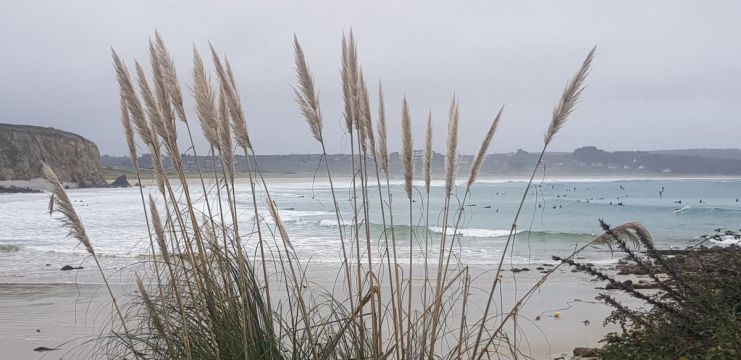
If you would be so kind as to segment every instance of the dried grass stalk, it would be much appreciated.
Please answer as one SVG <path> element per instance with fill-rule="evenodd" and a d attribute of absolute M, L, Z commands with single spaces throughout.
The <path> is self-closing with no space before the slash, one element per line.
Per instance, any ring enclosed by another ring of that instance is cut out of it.
<path fill-rule="evenodd" d="M 494 135 L 498 127 L 503 109 L 503 106 L 499 111 L 496 116 L 492 122 L 482 143 L 472 163 L 469 175 L 467 182 L 467 189 L 471 190 L 470 189 L 477 177 L 479 171 L 486 157 L 486 153 L 489 148 Z"/>
<path fill-rule="evenodd" d="M 552 120 L 544 137 L 544 142 L 547 146 L 565 123 L 575 107 L 584 89 L 584 82 L 591 69 L 591 65 L 596 49 L 596 45 L 589 53 L 585 59 L 580 69 L 576 74 L 569 82 L 563 92 L 560 100 L 553 110 Z"/>
<path fill-rule="evenodd" d="M 312 134 L 317 141 L 322 142 L 322 118 L 318 96 L 316 91 L 313 77 L 306 63 L 305 56 L 296 36 L 294 34 L 294 42 L 295 64 L 299 85 L 298 89 L 294 88 L 296 99 L 300 109 L 310 127 Z"/>

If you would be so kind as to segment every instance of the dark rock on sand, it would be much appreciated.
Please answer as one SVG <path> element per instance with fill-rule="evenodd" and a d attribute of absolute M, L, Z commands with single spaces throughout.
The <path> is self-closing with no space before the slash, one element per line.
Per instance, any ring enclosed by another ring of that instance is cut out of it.
<path fill-rule="evenodd" d="M 116 178 L 110 186 L 112 187 L 125 188 L 131 187 L 130 183 L 127 180 L 127 178 L 125 174 Z"/>
<path fill-rule="evenodd" d="M 33 351 L 39 352 L 43 352 L 59 350 L 61 349 L 57 348 L 50 348 L 41 346 L 41 347 L 34 348 Z"/>
<path fill-rule="evenodd" d="M 622 285 L 629 289 L 633 289 L 634 287 L 632 280 L 626 280 L 622 282 Z M 619 288 L 611 283 L 608 283 L 605 287 L 605 289 L 610 290 L 617 289 Z"/>
<path fill-rule="evenodd" d="M 573 351 L 573 355 L 577 357 L 598 357 L 599 355 L 599 349 L 595 348 L 580 347 L 576 347 Z"/>
<path fill-rule="evenodd" d="M 41 193 L 41 191 L 23 187 L 17 187 L 13 185 L 7 187 L 3 186 L 0 186 L 0 193 Z"/>
<path fill-rule="evenodd" d="M 66 265 L 61 268 L 62 271 L 78 270 L 85 269 L 81 266 L 77 267 L 74 267 L 70 265 Z"/>

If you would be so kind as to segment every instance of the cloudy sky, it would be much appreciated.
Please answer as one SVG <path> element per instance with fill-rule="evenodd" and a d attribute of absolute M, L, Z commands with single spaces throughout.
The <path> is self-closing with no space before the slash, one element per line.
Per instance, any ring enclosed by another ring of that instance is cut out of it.
<path fill-rule="evenodd" d="M 733 1 L 351 1 L 122 1 L 29 1 L 0 2 L 0 122 L 51 126 L 80 134 L 96 142 L 103 154 L 126 154 L 118 113 L 118 97 L 110 57 L 111 46 L 130 63 L 135 58 L 145 62 L 147 39 L 159 28 L 173 54 L 185 90 L 191 82 L 189 75 L 193 45 L 205 52 L 209 41 L 232 62 L 248 118 L 251 135 L 258 154 L 319 152 L 293 100 L 292 35 L 298 35 L 318 84 L 325 121 L 325 135 L 333 153 L 345 150 L 349 141 L 342 131 L 339 65 L 341 35 L 352 28 L 359 43 L 360 58 L 374 96 L 379 78 L 386 93 L 392 151 L 397 149 L 401 99 L 405 94 L 411 104 L 415 135 L 421 140 L 426 113 L 432 110 L 438 151 L 443 147 L 447 107 L 453 92 L 460 98 L 462 153 L 474 153 L 489 122 L 499 107 L 506 103 L 504 120 L 492 149 L 497 152 L 539 149 L 553 105 L 569 76 L 574 73 L 589 50 L 598 44 L 597 57 L 581 104 L 553 144 L 552 150 L 569 151 L 579 146 L 592 145 L 607 149 L 741 148 L 741 2 Z"/>

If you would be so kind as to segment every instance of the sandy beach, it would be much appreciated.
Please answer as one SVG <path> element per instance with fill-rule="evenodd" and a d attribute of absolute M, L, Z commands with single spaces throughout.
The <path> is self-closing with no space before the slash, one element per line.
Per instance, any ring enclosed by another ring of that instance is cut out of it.
<path fill-rule="evenodd" d="M 103 285 L 70 283 L 60 284 L 7 282 L 0 285 L 0 323 L 0 346 L 3 350 L 3 359 L 89 359 L 94 350 L 93 341 L 105 328 L 112 309 L 108 295 Z M 524 358 L 542 359 L 563 356 L 569 359 L 574 347 L 595 347 L 603 336 L 615 327 L 603 327 L 602 322 L 611 309 L 593 299 L 600 291 L 594 288 L 601 285 L 584 275 L 563 267 L 554 272 L 542 287 L 536 292 L 522 309 L 517 320 L 517 341 Z M 532 271 L 516 273 L 504 270 L 502 291 L 498 292 L 494 314 L 506 313 L 519 298 L 543 275 L 534 269 L 542 264 L 532 264 Z M 471 270 L 472 280 L 469 318 L 476 318 L 482 313 L 487 291 L 494 277 L 492 269 L 475 268 Z M 312 265 L 308 272 L 312 290 L 335 282 L 338 265 Z M 126 294 L 131 293 L 136 286 L 125 281 L 127 276 L 116 276 L 114 280 L 124 280 L 114 284 L 114 291 L 125 303 Z M 92 280 L 100 276 L 93 267 L 77 271 L 77 279 Z M 59 350 L 34 352 L 38 346 Z M 505 328 L 512 337 L 513 325 L 511 321 Z M 422 272 L 422 267 L 417 267 L 416 271 Z"/>

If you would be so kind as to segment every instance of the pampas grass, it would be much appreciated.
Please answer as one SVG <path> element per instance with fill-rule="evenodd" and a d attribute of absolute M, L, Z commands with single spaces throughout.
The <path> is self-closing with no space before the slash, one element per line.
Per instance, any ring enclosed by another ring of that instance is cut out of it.
<path fill-rule="evenodd" d="M 486 157 L 486 153 L 488 150 L 494 135 L 495 134 L 501 119 L 503 108 L 501 108 L 495 117 L 490 126 L 481 145 L 472 162 L 467 182 L 467 189 L 471 188 L 476 179 L 480 169 Z"/>
<path fill-rule="evenodd" d="M 210 145 L 214 147 L 218 147 L 220 141 L 218 133 L 219 122 L 215 102 L 215 97 L 213 89 L 210 85 L 202 59 L 197 50 L 193 48 L 193 96 L 195 100 L 195 108 L 204 136 Z"/>
<path fill-rule="evenodd" d="M 451 101 L 449 112 L 445 164 L 445 189 L 448 194 L 452 193 L 452 189 L 454 184 L 454 177 L 456 177 L 458 157 L 457 149 L 458 137 L 459 113 L 457 101 L 454 97 Z"/>
<path fill-rule="evenodd" d="M 303 51 L 296 36 L 294 36 L 294 46 L 296 71 L 299 84 L 299 89 L 294 89 L 296 96 L 296 100 L 305 118 L 314 137 L 317 141 L 322 142 L 322 116 L 312 74 L 310 72 L 305 59 Z"/>
<path fill-rule="evenodd" d="M 488 355 L 517 356 L 518 349 L 492 348 L 496 341 L 506 342 L 501 330 L 534 292 L 530 289 L 511 311 L 498 318 L 490 315 L 498 280 L 493 282 L 483 316 L 471 317 L 470 293 L 476 290 L 467 266 L 461 264 L 455 247 L 472 191 L 502 117 L 501 108 L 492 121 L 472 162 L 462 199 L 457 197 L 459 102 L 454 96 L 449 109 L 444 169 L 443 206 L 430 212 L 430 196 L 439 190 L 432 184 L 433 115 L 428 114 L 421 166 L 425 192 L 415 200 L 413 136 L 409 104 L 404 96 L 401 110 L 401 176 L 408 207 L 407 229 L 400 230 L 395 209 L 383 89 L 379 81 L 377 115 L 371 108 L 371 98 L 358 58 L 353 32 L 342 38 L 341 66 L 344 130 L 349 134 L 352 171 L 347 200 L 339 200 L 327 157 L 325 136 L 319 94 L 305 54 L 296 36 L 292 39 L 297 83 L 293 89 L 299 113 L 309 125 L 310 136 L 320 144 L 340 241 L 341 265 L 331 291 L 311 283 L 310 274 L 293 247 L 292 238 L 256 159 L 232 66 L 210 46 L 213 67 L 210 71 L 194 47 L 191 88 L 198 120 L 211 150 L 216 187 L 207 189 L 199 168 L 203 194 L 196 195 L 189 187 L 178 149 L 178 127 L 186 127 L 191 145 L 185 152 L 196 155 L 174 63 L 159 32 L 149 44 L 150 72 L 135 62 L 138 86 L 134 86 L 124 62 L 113 51 L 113 61 L 121 97 L 121 119 L 133 166 L 139 171 L 136 155 L 136 137 L 145 144 L 152 157 L 157 190 L 142 202 L 152 247 L 151 264 L 136 275 L 137 296 L 124 315 L 108 287 L 120 323 L 112 328 L 113 336 L 106 338 L 118 352 L 109 358 L 196 359 L 316 359 L 349 358 L 397 359 L 480 358 Z M 104 273 L 79 217 L 50 168 L 45 165 L 44 174 L 53 185 L 52 205 L 71 235 L 92 255 L 105 281 Z M 543 151 L 568 119 L 580 95 L 595 51 L 591 52 L 567 87 L 553 113 Z M 243 151 L 248 170 L 241 175 L 235 172 L 235 145 Z M 526 189 L 502 254 L 513 244 L 519 214 L 528 193 Z M 439 237 L 428 231 L 432 214 L 440 213 L 443 230 Z M 634 227 L 612 229 L 618 236 L 645 236 Z M 379 233 L 371 227 L 373 209 L 380 210 L 382 229 Z M 246 178 L 250 191 L 246 194 L 235 190 L 239 175 Z M 414 262 L 421 259 L 425 273 L 414 275 Z M 250 202 L 249 220 L 237 202 Z M 403 246 L 410 258 L 401 260 L 397 246 Z M 208 78 L 214 72 L 219 83 L 215 89 Z M 174 161 L 170 170 L 162 161 L 166 155 Z M 431 255 L 429 249 L 439 244 L 439 254 Z M 504 256 L 497 265 L 496 280 L 504 262 Z M 272 222 L 266 222 L 261 212 L 266 211 Z M 348 222 L 342 220 L 346 210 L 351 214 Z M 178 179 L 169 179 L 168 171 L 174 172 Z M 541 161 L 537 161 L 528 188 Z M 417 209 L 412 203 L 423 202 Z"/>
<path fill-rule="evenodd" d="M 430 190 L 431 176 L 431 168 L 432 146 L 432 135 L 433 131 L 432 126 L 432 113 L 430 112 L 428 116 L 427 126 L 425 136 L 425 141 L 423 163 L 423 175 L 425 187 L 425 192 L 429 194 Z"/>
<path fill-rule="evenodd" d="M 404 97 L 402 107 L 402 150 L 400 154 L 403 169 L 404 187 L 406 194 L 411 202 L 412 197 L 412 184 L 414 167 L 413 163 L 412 150 L 411 117 L 409 113 L 409 109 L 406 97 Z"/>
<path fill-rule="evenodd" d="M 378 100 L 378 110 L 377 133 L 379 141 L 378 142 L 378 157 L 381 163 L 381 167 L 388 178 L 389 174 L 389 163 L 387 139 L 387 130 L 385 108 L 382 84 L 379 81 Z"/>
<path fill-rule="evenodd" d="M 596 45 L 588 54 L 581 66 L 579 70 L 568 83 L 559 101 L 553 110 L 552 119 L 544 137 L 544 142 L 546 146 L 549 144 L 561 128 L 566 122 L 569 116 L 573 111 L 584 89 L 584 82 L 589 73 L 596 49 Z"/>

